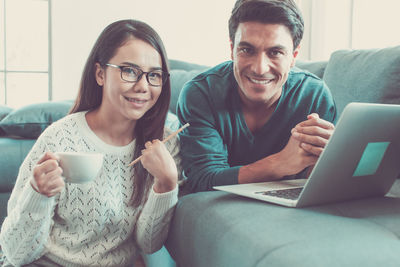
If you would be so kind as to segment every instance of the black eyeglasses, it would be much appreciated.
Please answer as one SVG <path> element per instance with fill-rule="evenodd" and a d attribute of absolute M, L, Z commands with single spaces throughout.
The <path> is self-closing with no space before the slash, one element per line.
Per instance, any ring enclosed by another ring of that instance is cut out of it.
<path fill-rule="evenodd" d="M 118 68 L 119 68 L 121 73 L 121 79 L 127 82 L 135 82 L 139 81 L 144 74 L 145 74 L 147 82 L 151 85 L 154 86 L 162 86 L 166 81 L 170 74 L 161 70 L 156 70 L 148 72 L 145 72 L 141 69 L 137 67 L 133 66 L 120 66 L 108 63 L 104 64 L 111 67 Z"/>

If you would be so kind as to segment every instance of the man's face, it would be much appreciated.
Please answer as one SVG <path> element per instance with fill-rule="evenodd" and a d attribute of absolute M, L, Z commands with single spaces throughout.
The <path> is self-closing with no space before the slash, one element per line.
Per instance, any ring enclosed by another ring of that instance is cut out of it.
<path fill-rule="evenodd" d="M 298 53 L 298 48 L 293 49 L 293 41 L 290 32 L 286 26 L 278 24 L 265 24 L 257 22 L 245 22 L 239 24 L 235 37 L 234 43 L 231 42 L 231 56 L 234 63 L 234 74 L 240 89 L 239 93 L 244 104 L 247 105 L 261 105 L 265 104 L 269 106 L 275 103 L 279 98 L 281 94 L 283 85 L 287 80 L 290 69 L 295 64 L 295 59 Z"/>

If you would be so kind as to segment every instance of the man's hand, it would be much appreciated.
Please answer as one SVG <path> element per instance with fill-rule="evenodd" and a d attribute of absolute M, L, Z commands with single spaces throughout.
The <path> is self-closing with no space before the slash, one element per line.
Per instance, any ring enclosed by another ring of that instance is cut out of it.
<path fill-rule="evenodd" d="M 300 142 L 300 147 L 304 149 L 307 152 L 316 156 L 319 156 L 322 152 L 333 132 L 335 128 L 333 124 L 320 118 L 317 113 L 313 113 L 308 115 L 306 120 L 296 125 L 292 130 L 292 137 Z"/>
<path fill-rule="evenodd" d="M 310 173 L 319 156 L 322 152 L 334 130 L 334 124 L 319 118 L 318 114 L 314 113 L 307 116 L 307 120 L 299 123 L 292 130 L 292 134 L 286 146 L 279 152 L 248 165 L 243 166 L 239 170 L 238 182 L 242 183 L 261 182 L 277 180 L 285 176 L 297 174 L 308 167 Z"/>
<path fill-rule="evenodd" d="M 297 174 L 307 167 L 314 165 L 318 158 L 317 156 L 306 151 L 300 146 L 300 142 L 292 136 L 291 136 L 285 147 L 279 152 L 257 161 L 251 164 L 243 166 L 239 169 L 238 183 L 245 183 L 262 182 L 278 180 L 285 176 Z"/>
<path fill-rule="evenodd" d="M 308 152 L 301 147 L 301 143 L 296 139 L 292 135 L 289 140 L 285 147 L 279 152 L 271 156 L 271 160 L 272 158 L 276 163 L 275 169 L 278 173 L 279 178 L 282 178 L 283 176 L 294 175 L 302 171 L 302 170 L 315 164 L 318 158 L 317 156 L 313 154 Z"/>

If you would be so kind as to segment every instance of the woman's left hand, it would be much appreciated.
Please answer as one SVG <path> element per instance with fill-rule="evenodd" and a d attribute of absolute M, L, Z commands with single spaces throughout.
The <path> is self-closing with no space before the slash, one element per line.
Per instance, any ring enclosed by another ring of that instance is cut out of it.
<path fill-rule="evenodd" d="M 142 150 L 142 155 L 141 162 L 144 167 L 148 172 L 154 176 L 154 191 L 157 193 L 161 193 L 168 192 L 174 190 L 177 185 L 178 174 L 175 162 L 171 155 L 163 143 L 159 140 L 154 140 L 151 142 L 149 141 L 145 143 L 145 149 Z"/>

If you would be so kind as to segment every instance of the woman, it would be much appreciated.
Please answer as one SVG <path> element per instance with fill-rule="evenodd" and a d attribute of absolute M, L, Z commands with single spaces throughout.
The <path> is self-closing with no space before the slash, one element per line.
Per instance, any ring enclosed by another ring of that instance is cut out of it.
<path fill-rule="evenodd" d="M 53 124 L 42 133 L 22 165 L 8 205 L 8 213 L 1 230 L 0 241 L 6 264 L 18 266 L 26 264 L 52 266 L 57 264 L 63 266 L 131 266 L 138 254 L 139 249 L 149 254 L 161 248 L 167 236 L 168 226 L 177 201 L 178 189 L 177 184 L 180 161 L 177 155 L 179 149 L 176 139 L 163 144 L 160 140 L 171 132 L 163 129 L 171 92 L 165 49 L 159 36 L 151 27 L 141 21 L 123 20 L 110 24 L 100 35 L 91 52 L 84 68 L 78 96 L 69 115 Z M 62 170 L 58 164 L 57 151 L 99 152 L 104 154 L 103 167 L 98 176 L 91 182 L 84 184 L 65 183 L 62 177 Z M 127 165 L 142 154 L 141 162 L 131 167 Z"/>

